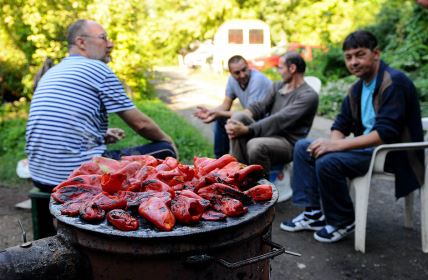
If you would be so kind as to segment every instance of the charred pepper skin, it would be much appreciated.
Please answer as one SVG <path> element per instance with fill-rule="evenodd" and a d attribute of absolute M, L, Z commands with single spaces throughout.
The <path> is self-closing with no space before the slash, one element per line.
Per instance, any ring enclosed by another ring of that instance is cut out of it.
<path fill-rule="evenodd" d="M 95 203 L 91 201 L 90 201 L 83 203 L 80 209 L 80 218 L 84 220 L 89 223 L 98 223 L 104 220 L 105 216 L 105 211 L 101 208 Z"/>
<path fill-rule="evenodd" d="M 115 209 L 108 212 L 107 217 L 107 221 L 113 225 L 116 228 L 122 231 L 134 231 L 138 229 L 139 228 L 139 224 L 138 220 L 129 213 L 127 211 L 120 209 Z"/>

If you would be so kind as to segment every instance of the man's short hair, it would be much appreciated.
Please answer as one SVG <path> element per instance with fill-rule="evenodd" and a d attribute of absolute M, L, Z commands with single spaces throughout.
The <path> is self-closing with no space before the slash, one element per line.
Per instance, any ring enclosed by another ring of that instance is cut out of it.
<path fill-rule="evenodd" d="M 366 48 L 372 50 L 373 50 L 378 47 L 378 43 L 376 37 L 371 32 L 363 30 L 358 30 L 354 32 L 353 32 L 346 37 L 344 41 L 342 49 L 343 51 L 351 49 L 362 48 Z"/>
<path fill-rule="evenodd" d="M 86 24 L 87 20 L 84 19 L 80 19 L 78 20 L 69 26 L 67 33 L 67 38 L 68 48 L 70 49 L 71 46 L 74 45 L 75 40 L 77 36 L 81 35 L 82 32 Z"/>
<path fill-rule="evenodd" d="M 235 55 L 231 57 L 228 61 L 228 66 L 230 70 L 230 65 L 234 63 L 237 63 L 241 61 L 244 61 L 245 64 L 247 64 L 247 61 L 240 55 Z"/>
<path fill-rule="evenodd" d="M 289 67 L 293 64 L 296 65 L 296 72 L 299 73 L 304 73 L 306 69 L 306 64 L 303 58 L 299 53 L 293 51 L 289 51 L 283 55 L 284 64 L 288 67 Z"/>

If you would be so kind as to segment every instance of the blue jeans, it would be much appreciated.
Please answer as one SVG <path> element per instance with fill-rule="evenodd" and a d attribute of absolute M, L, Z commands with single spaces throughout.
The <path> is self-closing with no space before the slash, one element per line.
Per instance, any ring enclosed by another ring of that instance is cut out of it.
<path fill-rule="evenodd" d="M 321 207 L 326 218 L 327 224 L 338 227 L 354 221 L 355 217 L 353 205 L 349 192 L 347 184 L 347 178 L 352 178 L 364 175 L 368 170 L 374 148 L 358 149 L 348 151 L 327 153 L 315 160 L 306 150 L 312 141 L 307 139 L 297 141 L 294 149 L 293 172 L 293 177 L 291 185 L 293 190 L 293 202 L 298 205 L 304 207 Z"/>
<path fill-rule="evenodd" d="M 225 125 L 227 120 L 227 118 L 218 118 L 215 122 L 213 127 L 214 133 L 214 153 L 216 158 L 219 158 L 225 154 L 228 154 L 230 148 L 229 143 L 229 139 L 225 129 Z"/>
<path fill-rule="evenodd" d="M 157 142 L 153 142 L 145 145 L 133 147 L 126 148 L 119 150 L 108 150 L 103 153 L 102 156 L 118 160 L 123 156 L 138 155 L 150 155 L 160 159 L 165 159 L 167 156 L 176 158 L 177 156 L 171 144 L 167 142 L 163 141 L 159 141 Z"/>

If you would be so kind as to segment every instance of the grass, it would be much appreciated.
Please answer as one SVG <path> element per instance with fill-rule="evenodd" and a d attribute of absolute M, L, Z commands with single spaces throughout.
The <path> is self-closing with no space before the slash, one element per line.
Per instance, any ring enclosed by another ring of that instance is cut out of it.
<path fill-rule="evenodd" d="M 28 112 L 28 104 L 19 104 L 18 106 L 5 108 L 3 104 L 0 110 L 0 185 L 11 187 L 16 187 L 23 184 L 24 180 L 17 177 L 16 172 L 16 165 L 19 160 L 25 158 L 25 130 Z M 197 129 L 190 125 L 185 119 L 169 109 L 159 100 L 149 100 L 136 102 L 136 106 L 147 115 L 153 118 L 160 127 L 174 139 L 180 154 L 180 161 L 188 164 L 192 164 L 194 155 L 213 157 L 213 147 L 200 133 Z M 115 149 L 132 146 L 141 145 L 148 142 L 129 128 L 116 114 L 110 115 L 110 127 L 119 127 L 125 130 L 126 136 L 123 140 L 116 144 L 108 146 L 108 149 Z"/>

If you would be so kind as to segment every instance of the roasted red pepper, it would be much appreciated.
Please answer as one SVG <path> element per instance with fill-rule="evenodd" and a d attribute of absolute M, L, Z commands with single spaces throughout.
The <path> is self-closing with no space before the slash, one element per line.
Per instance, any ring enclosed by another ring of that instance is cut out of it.
<path fill-rule="evenodd" d="M 114 173 L 126 174 L 127 178 L 133 177 L 142 167 L 142 164 L 139 162 L 130 162 L 115 172 Z"/>
<path fill-rule="evenodd" d="M 131 161 L 135 161 L 140 163 L 144 166 L 157 166 L 159 162 L 158 161 L 156 158 L 150 155 L 133 155 L 131 156 L 122 156 L 121 158 L 122 160 Z"/>
<path fill-rule="evenodd" d="M 106 193 L 99 193 L 91 200 L 95 203 L 105 211 L 109 211 L 113 209 L 125 209 L 127 206 L 127 201 L 123 198 L 121 198 L 117 196 L 113 196 L 109 195 Z"/>
<path fill-rule="evenodd" d="M 154 224 L 154 226 L 160 230 L 165 231 L 171 231 L 175 224 L 175 217 L 163 201 L 159 198 L 155 197 L 152 197 L 146 201 L 143 201 L 139 207 L 138 211 L 139 215 L 143 217 L 148 221 Z"/>
<path fill-rule="evenodd" d="M 113 225 L 115 227 L 120 230 L 125 231 L 133 231 L 138 229 L 139 225 L 139 221 L 130 214 L 124 210 L 120 209 L 115 209 L 108 212 L 107 217 L 107 221 Z"/>
<path fill-rule="evenodd" d="M 214 208 L 219 211 L 230 217 L 240 216 L 248 212 L 248 208 L 244 207 L 242 203 L 238 200 L 231 198 L 224 197 L 219 201 L 218 201 L 214 204 Z"/>
<path fill-rule="evenodd" d="M 263 184 L 262 185 L 258 185 L 251 188 L 244 192 L 246 194 L 251 197 L 254 201 L 266 201 L 272 199 L 273 192 L 272 191 L 272 187 L 271 185 Z"/>
<path fill-rule="evenodd" d="M 93 175 L 79 175 L 72 178 L 66 180 L 62 182 L 53 189 L 52 192 L 54 192 L 61 188 L 65 186 L 72 185 L 83 185 L 83 184 L 87 185 L 91 185 L 97 187 L 99 187 L 101 192 L 101 175 L 95 174 L 96 175 L 92 174 Z"/>
<path fill-rule="evenodd" d="M 141 187 L 141 191 L 148 191 L 153 190 L 151 191 L 165 192 L 165 191 L 170 193 L 172 198 L 176 197 L 175 196 L 175 194 L 174 190 L 165 183 L 159 180 L 155 179 L 152 179 L 142 182 Z"/>
<path fill-rule="evenodd" d="M 224 167 L 231 162 L 236 162 L 237 160 L 236 158 L 229 154 L 226 154 L 221 157 L 209 163 L 202 167 L 202 175 L 207 174 L 212 171 L 216 169 L 220 169 Z"/>
<path fill-rule="evenodd" d="M 104 173 L 112 173 L 120 169 L 123 165 L 124 164 L 116 160 L 104 157 L 99 156 L 95 156 L 94 158 L 93 156 L 92 162 L 96 163 L 102 171 Z"/>
<path fill-rule="evenodd" d="M 97 163 L 91 162 L 84 162 L 80 167 L 75 170 L 69 175 L 68 179 L 81 175 L 84 175 L 103 174 L 102 170 L 100 168 Z"/>
<path fill-rule="evenodd" d="M 239 186 L 240 188 L 244 190 L 252 185 L 253 185 L 258 181 L 263 178 L 264 174 L 264 168 L 260 165 L 249 165 L 235 173 L 234 178 L 235 184 Z"/>
<path fill-rule="evenodd" d="M 210 206 L 210 201 L 203 198 L 197 194 L 192 191 L 188 190 L 183 190 L 179 192 L 180 195 L 185 196 L 192 198 L 197 199 L 204 208 L 206 208 Z"/>
<path fill-rule="evenodd" d="M 65 202 L 78 199 L 82 194 L 93 196 L 94 196 L 99 193 L 100 193 L 100 188 L 89 185 L 69 185 L 61 188 L 51 194 L 52 198 L 56 201 L 60 203 L 65 203 Z"/>
<path fill-rule="evenodd" d="M 71 216 L 78 216 L 80 212 L 80 210 L 82 203 L 81 201 L 68 201 L 62 205 L 62 207 L 60 211 L 62 215 Z"/>
<path fill-rule="evenodd" d="M 178 195 L 171 203 L 171 211 L 175 217 L 177 221 L 183 224 L 187 224 L 199 222 L 204 211 L 204 207 L 203 207 L 198 199 L 192 198 L 182 195 Z"/>
<path fill-rule="evenodd" d="M 127 206 L 129 207 L 138 206 L 144 201 L 146 201 L 152 197 L 156 197 L 161 199 L 168 207 L 171 203 L 172 197 L 171 199 L 171 194 L 168 192 L 160 192 L 152 191 L 142 192 L 138 192 L 122 191 L 117 195 L 121 198 L 125 199 L 127 202 Z"/>
<path fill-rule="evenodd" d="M 80 210 L 80 218 L 90 223 L 96 223 L 101 221 L 104 220 L 105 215 L 105 211 L 95 203 L 91 201 L 87 201 L 82 204 Z"/>
<path fill-rule="evenodd" d="M 110 194 L 113 194 L 121 190 L 124 183 L 127 178 L 127 174 L 117 173 L 105 173 L 107 174 L 103 174 L 101 178 L 101 182 L 102 190 Z"/>

